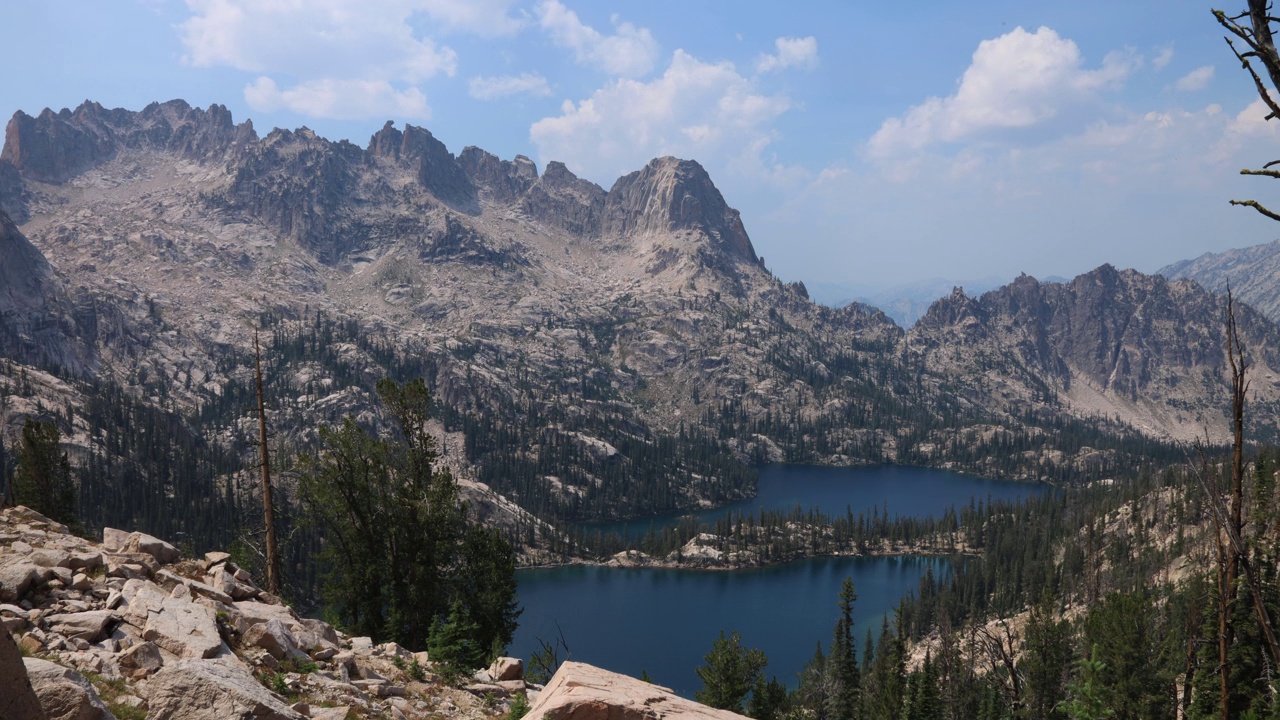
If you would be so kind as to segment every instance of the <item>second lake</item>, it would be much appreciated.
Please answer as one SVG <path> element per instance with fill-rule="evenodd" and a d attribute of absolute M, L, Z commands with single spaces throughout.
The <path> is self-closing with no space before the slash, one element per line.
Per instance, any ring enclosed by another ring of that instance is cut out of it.
<path fill-rule="evenodd" d="M 580 566 L 518 571 L 519 598 L 524 610 L 510 653 L 525 660 L 540 647 L 538 639 L 553 643 L 562 632 L 573 659 L 637 677 L 646 671 L 653 681 L 689 698 L 702 686 L 695 672 L 720 630 L 741 632 L 745 646 L 762 648 L 770 660 L 765 672 L 794 688 L 800 668 L 812 657 L 818 641 L 828 649 L 837 612 L 837 597 L 843 577 L 852 577 L 860 597 L 855 606 L 856 633 L 860 644 L 868 629 L 878 638 L 882 621 L 903 595 L 915 589 L 927 571 L 939 575 L 949 572 L 949 562 L 938 558 L 885 557 L 853 558 L 816 558 L 771 568 L 731 571 L 705 571 L 658 569 L 620 569 Z M 986 479 L 940 470 L 899 466 L 839 468 L 773 464 L 761 468 L 758 497 L 697 514 L 708 521 L 727 513 L 814 507 L 829 514 L 886 512 L 890 515 L 937 516 L 950 507 L 991 500 L 1011 500 L 1048 491 L 1046 486 Z M 678 522 L 678 514 L 605 527 L 634 536 Z"/>

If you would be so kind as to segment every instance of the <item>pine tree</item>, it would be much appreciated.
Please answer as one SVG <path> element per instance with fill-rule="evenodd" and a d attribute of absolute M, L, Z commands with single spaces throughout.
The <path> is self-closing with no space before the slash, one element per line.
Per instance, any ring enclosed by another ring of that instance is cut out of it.
<path fill-rule="evenodd" d="M 56 521 L 71 526 L 77 525 L 76 501 L 77 487 L 71 475 L 70 464 L 66 453 L 60 447 L 60 433 L 55 423 L 35 421 L 29 418 L 23 424 L 21 442 L 17 450 L 17 467 L 13 478 L 15 503 L 27 506 Z"/>
<path fill-rule="evenodd" d="M 832 678 L 831 686 L 833 690 L 829 698 L 832 707 L 829 716 L 833 720 L 852 720 L 857 717 L 861 686 L 861 680 L 857 659 L 857 650 L 853 632 L 853 605 L 858 597 L 851 577 L 846 577 L 843 582 L 838 601 L 839 613 L 827 666 Z"/>
<path fill-rule="evenodd" d="M 697 701 L 712 707 L 731 711 L 741 714 L 743 701 L 756 685 L 767 662 L 765 654 L 759 649 L 742 647 L 740 632 L 735 631 L 727 638 L 722 629 L 709 652 L 704 659 L 706 664 L 697 668 L 696 672 L 703 683 L 703 688 L 694 693 Z"/>

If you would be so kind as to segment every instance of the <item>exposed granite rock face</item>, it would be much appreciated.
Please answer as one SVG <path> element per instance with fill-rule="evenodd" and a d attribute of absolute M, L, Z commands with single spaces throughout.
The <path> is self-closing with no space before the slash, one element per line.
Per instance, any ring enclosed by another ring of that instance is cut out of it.
<path fill-rule="evenodd" d="M 372 136 L 368 148 L 369 154 L 376 158 L 390 159 L 410 168 L 421 185 L 437 198 L 456 209 L 471 213 L 477 212 L 475 187 L 461 165 L 440 141 L 424 128 L 406 124 L 404 132 L 398 131 L 389 120 L 382 130 Z"/>
<path fill-rule="evenodd" d="M 673 720 L 683 718 L 693 720 L 743 720 L 744 716 L 729 711 L 712 708 L 678 696 L 665 688 L 579 662 L 564 662 L 541 692 L 529 712 L 528 717 L 549 720 Z"/>
<path fill-rule="evenodd" d="M 759 261 L 737 211 L 729 207 L 701 165 L 694 161 L 665 157 L 653 160 L 643 170 L 621 177 L 608 192 L 600 233 L 606 236 L 622 236 L 647 233 L 665 233 L 684 230 L 699 230 L 707 234 L 725 254 L 743 261 L 754 263 Z"/>
<path fill-rule="evenodd" d="M 60 114 L 47 109 L 35 118 L 20 111 L 15 114 L 6 127 L 6 139 L 0 158 L 9 162 L 25 177 L 39 182 L 60 183 L 113 156 L 116 148 L 109 138 L 98 135 L 73 122 L 72 114 L 65 108 Z"/>
<path fill-rule="evenodd" d="M 27 179 L 45 183 L 59 184 L 114 157 L 122 148 L 151 149 L 177 153 L 191 159 L 214 159 L 257 138 L 250 122 L 235 126 L 225 106 L 213 105 L 207 110 L 192 108 L 180 99 L 161 104 L 153 103 L 140 112 L 104 108 L 98 103 L 86 101 L 73 112 L 66 109 L 56 113 L 46 108 L 37 118 L 17 112 L 7 125 L 5 142 L 0 158 L 9 162 Z"/>
<path fill-rule="evenodd" d="M 93 369 L 94 358 L 86 339 L 92 344 L 92 329 L 78 321 L 93 318 L 92 313 L 81 313 L 66 299 L 63 285 L 44 256 L 18 229 L 12 220 L 0 210 L 0 344 L 9 349 L 6 356 L 33 364 L 60 367 L 73 374 L 80 374 Z"/>
<path fill-rule="evenodd" d="M 21 224 L 28 219 L 25 185 L 17 168 L 8 159 L 0 159 L 0 213 L 6 214 L 16 223 Z"/>
<path fill-rule="evenodd" d="M 505 204 L 509 204 L 520 198 L 538 179 L 536 166 L 527 156 L 517 155 L 513 161 L 502 160 L 496 156 L 474 146 L 467 146 L 458 157 L 458 163 L 475 187 L 480 188 L 484 197 L 492 202 Z"/>
<path fill-rule="evenodd" d="M 1189 439 L 1203 423 L 1215 423 L 1226 388 L 1225 301 L 1189 281 L 1172 281 L 1106 265 L 1066 283 L 1041 283 L 1025 275 L 1006 286 L 972 299 L 959 289 L 935 303 L 906 336 L 905 351 L 923 359 L 926 366 L 969 385 L 974 396 L 997 407 L 1003 394 L 1026 407 L 1062 400 L 1076 406 L 1077 412 L 1117 415 L 1152 432 L 1150 418 L 1164 419 L 1166 427 L 1181 427 Z M 1240 304 L 1236 313 L 1244 345 L 1250 349 L 1255 374 L 1269 375 L 1280 366 L 1280 331 L 1250 307 Z M 1269 383 L 1259 383 L 1264 403 L 1275 394 Z M 985 375 L 972 372 L 977 367 L 988 368 Z"/>
<path fill-rule="evenodd" d="M 607 193 L 597 185 L 577 177 L 562 162 L 552 161 L 547 164 L 543 176 L 529 188 L 520 203 L 520 208 L 536 222 L 551 227 L 558 228 L 578 237 L 590 237 L 598 232 Z"/>
<path fill-rule="evenodd" d="M 1171 279 L 1189 279 L 1216 293 L 1225 293 L 1229 284 L 1236 298 L 1252 306 L 1273 322 L 1280 323 L 1280 239 L 1269 243 L 1217 253 L 1207 253 L 1196 258 L 1178 262 L 1160 269 L 1157 273 Z"/>
<path fill-rule="evenodd" d="M 332 264 L 367 245 L 369 231 L 365 223 L 352 217 L 348 211 L 350 200 L 366 195 L 361 183 L 365 155 L 358 147 L 346 142 L 332 143 L 319 137 L 307 127 L 296 131 L 274 130 L 261 141 L 246 146 L 231 165 L 231 179 L 224 187 L 211 189 L 205 196 L 211 206 L 233 217 L 252 217 L 315 254 L 321 262 Z"/>

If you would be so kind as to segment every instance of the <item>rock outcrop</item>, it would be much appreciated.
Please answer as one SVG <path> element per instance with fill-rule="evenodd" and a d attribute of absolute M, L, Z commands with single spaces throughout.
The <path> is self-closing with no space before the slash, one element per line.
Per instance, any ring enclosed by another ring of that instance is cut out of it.
<path fill-rule="evenodd" d="M 113 706 L 145 709 L 148 720 L 225 720 L 229 718 L 296 720 L 306 717 L 346 720 L 349 710 L 369 718 L 420 720 L 455 717 L 474 720 L 502 713 L 506 704 L 441 683 L 426 653 L 413 654 L 393 643 L 376 645 L 368 638 L 349 638 L 322 621 L 299 617 L 291 608 L 258 589 L 226 553 L 210 553 L 202 560 L 180 558 L 170 544 L 148 535 L 105 529 L 103 546 L 71 535 L 66 528 L 24 507 L 0 509 L 0 590 L 11 602 L 0 603 L 0 717 L 4 720 L 43 720 L 45 712 L 50 720 L 111 720 Z M 509 698 L 516 692 L 532 691 L 519 676 L 520 661 L 505 657 L 494 666 L 503 678 L 491 687 L 493 697 Z M 213 586 L 214 575 L 232 577 L 244 597 L 237 601 Z M 72 575 L 71 567 L 89 570 L 89 574 Z M 13 636 L 30 657 L 21 658 Z M 332 713 L 321 705 L 344 709 Z"/>
<path fill-rule="evenodd" d="M 600 231 L 603 236 L 623 236 L 696 230 L 706 234 L 726 256 L 752 263 L 759 262 L 737 211 L 729 207 L 703 167 L 695 161 L 664 157 L 653 160 L 643 169 L 620 178 L 608 192 Z"/>
<path fill-rule="evenodd" d="M 1216 434 L 1226 427 L 1218 421 L 1227 374 L 1224 300 L 1188 280 L 1175 281 L 1105 265 L 1066 283 L 1041 283 L 1026 274 L 1006 286 L 972 299 L 959 289 L 934 304 L 905 337 L 906 352 L 922 359 L 926 368 L 969 386 L 968 396 L 986 407 L 1030 407 L 1066 404 L 1081 416 L 1119 417 L 1154 435 L 1163 431 L 1181 439 L 1192 439 L 1208 424 Z M 1268 377 L 1280 368 L 1280 330 L 1243 303 L 1236 310 L 1243 344 L 1249 348 L 1254 374 Z M 1257 399 L 1265 402 L 1275 399 L 1278 390 L 1270 383 L 1256 383 Z"/>
<path fill-rule="evenodd" d="M 527 717 L 549 720 L 743 720 L 744 716 L 728 711 L 715 709 L 683 698 L 662 687 L 578 662 L 564 662 L 534 703 Z"/>
<path fill-rule="evenodd" d="M 11 358 L 37 365 L 60 367 L 76 376 L 93 368 L 92 354 L 84 341 L 85 330 L 77 326 L 74 308 L 66 299 L 63 285 L 44 256 L 20 231 L 8 215 L 0 210 L 0 345 L 8 349 L 5 354 Z"/>

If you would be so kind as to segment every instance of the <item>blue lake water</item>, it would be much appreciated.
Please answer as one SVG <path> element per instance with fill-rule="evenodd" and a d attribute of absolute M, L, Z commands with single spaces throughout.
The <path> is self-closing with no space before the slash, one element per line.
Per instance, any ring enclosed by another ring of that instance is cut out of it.
<path fill-rule="evenodd" d="M 799 669 L 812 657 L 817 641 L 828 648 L 837 612 L 837 598 L 843 577 L 852 576 L 859 595 L 854 611 L 859 647 L 868 628 L 878 637 L 882 620 L 904 594 L 915 589 L 926 572 L 947 573 L 949 561 L 936 558 L 819 558 L 771 568 L 727 572 L 654 569 L 613 569 L 577 566 L 518 571 L 519 595 L 524 611 L 510 652 L 526 659 L 539 647 L 538 638 L 551 642 L 562 632 L 574 659 L 637 677 L 645 671 L 654 681 L 690 698 L 701 685 L 695 673 L 720 630 L 741 632 L 746 646 L 762 648 L 770 660 L 765 672 L 794 687 Z M 945 471 L 895 466 L 851 468 L 775 465 L 760 469 L 759 497 L 698 515 L 710 520 L 727 512 L 816 507 L 827 513 L 887 511 L 892 515 L 936 516 L 952 506 L 968 505 L 970 498 L 1010 500 L 1046 491 L 1048 487 L 979 478 Z M 677 514 L 626 526 L 629 536 L 678 521 Z"/>
<path fill-rule="evenodd" d="M 843 514 L 850 509 L 855 517 L 862 512 L 869 515 L 878 510 L 882 514 L 924 517 L 940 515 L 949 508 L 966 505 L 972 500 L 1013 500 L 1044 492 L 1048 486 L 1013 481 L 989 479 L 939 469 L 889 465 L 846 468 L 803 465 L 774 464 L 760 467 L 757 497 L 692 514 L 707 522 L 734 513 L 758 513 L 762 510 L 818 509 L 829 515 Z M 684 513 L 672 513 L 651 518 L 626 522 L 597 523 L 587 526 L 607 532 L 617 532 L 632 538 L 641 537 L 651 529 L 659 532 L 663 527 L 675 525 Z"/>

